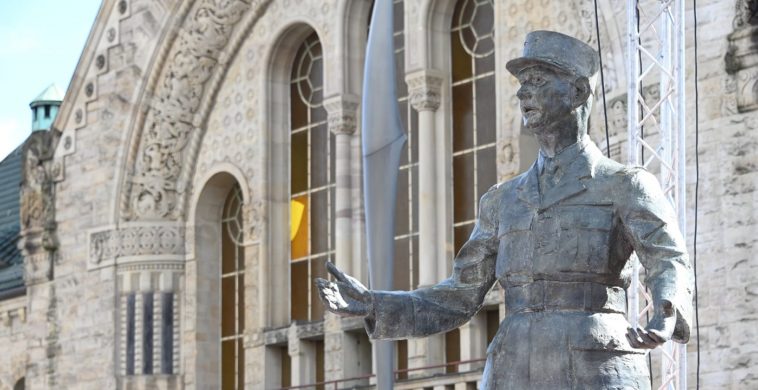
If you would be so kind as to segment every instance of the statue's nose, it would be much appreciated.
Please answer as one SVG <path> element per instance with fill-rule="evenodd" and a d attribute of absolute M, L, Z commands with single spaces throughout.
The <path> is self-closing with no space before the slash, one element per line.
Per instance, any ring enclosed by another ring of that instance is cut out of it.
<path fill-rule="evenodd" d="M 521 86 L 517 92 L 517 97 L 521 100 L 526 100 L 530 98 L 531 96 L 531 92 L 525 86 Z"/>

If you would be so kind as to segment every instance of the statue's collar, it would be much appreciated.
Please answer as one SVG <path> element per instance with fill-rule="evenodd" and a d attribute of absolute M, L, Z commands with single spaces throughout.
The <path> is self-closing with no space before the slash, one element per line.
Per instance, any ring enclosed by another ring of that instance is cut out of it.
<path fill-rule="evenodd" d="M 540 192 L 538 178 L 547 157 L 541 153 L 531 168 L 521 180 L 517 188 L 520 198 L 534 207 L 543 209 L 582 192 L 586 189 L 585 180 L 593 177 L 595 162 L 603 155 L 586 134 L 578 142 L 564 149 L 554 157 L 556 166 L 562 170 L 558 175 L 559 180 L 554 187 Z"/>
<path fill-rule="evenodd" d="M 557 169 L 562 169 L 567 167 L 576 160 L 592 142 L 587 134 L 583 134 L 579 141 L 561 150 L 552 158 L 553 166 Z M 546 161 L 550 158 L 540 149 L 537 161 L 537 170 L 538 174 L 542 174 Z"/>

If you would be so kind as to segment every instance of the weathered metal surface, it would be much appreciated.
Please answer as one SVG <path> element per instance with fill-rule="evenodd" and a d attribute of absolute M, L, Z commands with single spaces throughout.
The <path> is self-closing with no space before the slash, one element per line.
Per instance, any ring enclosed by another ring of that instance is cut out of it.
<path fill-rule="evenodd" d="M 368 334 L 375 339 L 420 337 L 451 330 L 467 322 L 481 307 L 485 295 L 497 281 L 505 291 L 506 316 L 489 348 L 481 387 L 488 389 L 519 389 L 650 388 L 644 349 L 653 348 L 670 339 L 685 343 L 689 337 L 693 279 L 685 244 L 678 228 L 676 216 L 655 178 L 641 168 L 627 167 L 603 156 L 586 133 L 597 67 L 597 55 L 592 48 L 577 40 L 559 33 L 539 31 L 528 34 L 523 57 L 508 63 L 507 67 L 522 83 L 518 92 L 525 126 L 533 132 L 540 144 L 540 156 L 528 171 L 511 180 L 492 187 L 480 200 L 479 219 L 468 241 L 456 256 L 452 276 L 434 286 L 407 292 L 370 291 L 332 266 L 328 267 L 337 282 L 318 281 L 327 309 L 342 315 L 364 315 Z M 646 283 L 654 298 L 654 315 L 646 329 L 632 329 L 626 319 L 626 291 L 631 277 L 629 258 L 634 250 L 647 271 Z"/>

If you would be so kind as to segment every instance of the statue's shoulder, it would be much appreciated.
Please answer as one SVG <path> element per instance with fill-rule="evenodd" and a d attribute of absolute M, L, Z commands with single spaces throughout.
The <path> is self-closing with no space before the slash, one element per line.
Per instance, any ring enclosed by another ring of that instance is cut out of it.
<path fill-rule="evenodd" d="M 613 179 L 629 174 L 627 166 L 605 156 L 601 155 L 596 157 L 596 160 L 594 164 L 594 174 L 596 177 Z"/>
<path fill-rule="evenodd" d="M 485 195 L 490 193 L 495 194 L 501 194 L 513 191 L 518 187 L 525 182 L 529 171 L 528 169 L 527 171 L 501 182 L 494 185 L 489 189 Z"/>
<path fill-rule="evenodd" d="M 526 177 L 526 172 L 519 175 L 496 184 L 490 187 L 480 198 L 480 207 L 484 210 L 490 209 L 495 210 L 499 209 L 502 202 L 512 196 L 516 195 L 516 189 Z"/>
<path fill-rule="evenodd" d="M 642 198 L 651 197 L 661 192 L 660 184 L 655 175 L 651 173 L 643 167 L 639 166 L 624 166 L 615 173 L 616 181 L 616 187 L 624 194 L 636 198 Z"/>

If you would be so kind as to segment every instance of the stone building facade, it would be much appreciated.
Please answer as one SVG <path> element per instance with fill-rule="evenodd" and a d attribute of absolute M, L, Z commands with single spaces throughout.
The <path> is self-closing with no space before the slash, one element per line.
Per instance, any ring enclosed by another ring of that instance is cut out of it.
<path fill-rule="evenodd" d="M 21 191 L 21 245 L 25 260 L 25 295 L 0 302 L 0 388 L 75 389 L 277 388 L 350 378 L 339 387 L 371 386 L 371 347 L 360 322 L 323 314 L 310 279 L 323 274 L 326 258 L 362 280 L 367 280 L 360 160 L 360 102 L 363 60 L 371 6 L 370 0 L 104 0 L 52 131 L 38 139 L 25 161 L 34 161 L 36 175 L 26 175 Z M 493 183 L 510 178 L 528 167 L 536 151 L 534 142 L 521 131 L 515 80 L 504 68 L 505 61 L 518 56 L 527 31 L 552 28 L 596 45 L 594 2 L 587 0 L 394 0 L 399 102 L 410 137 L 400 176 L 396 285 L 402 289 L 433 284 L 449 272 L 454 252 L 470 231 L 478 197 Z M 758 66 L 755 0 L 705 0 L 698 2 L 700 120 L 697 258 L 699 281 L 701 387 L 709 389 L 746 389 L 758 387 L 758 283 L 757 228 Z M 500 292 L 493 289 L 485 307 L 470 323 L 448 334 L 398 343 L 399 388 L 476 388 L 487 343 L 503 314 Z M 612 156 L 624 161 L 626 123 L 625 8 L 617 1 L 597 0 Z M 688 142 L 688 241 L 692 250 L 695 210 L 695 147 Z M 688 112 L 694 112 L 693 34 L 692 7 L 687 5 Z M 589 135 L 602 146 L 605 140 L 600 91 Z M 690 346 L 689 382 L 694 383 L 696 347 Z M 31 214 L 25 199 L 37 201 L 42 212 Z M 688 133 L 694 139 L 694 115 L 689 115 Z"/>

